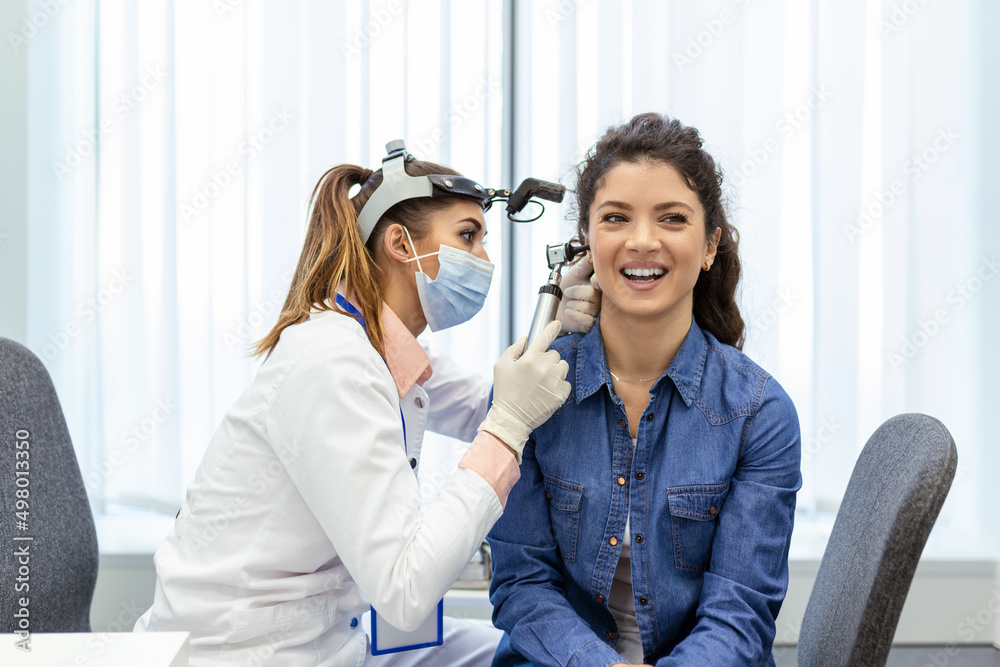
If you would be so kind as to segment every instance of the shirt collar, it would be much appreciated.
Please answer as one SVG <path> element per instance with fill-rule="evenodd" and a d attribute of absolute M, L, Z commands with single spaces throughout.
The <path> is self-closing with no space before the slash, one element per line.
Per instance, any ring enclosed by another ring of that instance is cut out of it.
<path fill-rule="evenodd" d="M 384 333 L 383 341 L 386 364 L 395 382 L 400 397 L 405 396 L 414 384 L 422 385 L 432 374 L 430 360 L 426 352 L 409 330 L 389 307 L 384 302 L 381 315 Z"/>
<path fill-rule="evenodd" d="M 686 405 L 690 407 L 699 388 L 708 348 L 708 344 L 705 335 L 692 317 L 691 325 L 680 348 L 665 372 L 653 385 L 651 389 L 668 377 L 672 380 Z M 600 317 L 589 333 L 584 336 L 577 349 L 575 393 L 577 404 L 606 384 L 613 391 L 613 383 L 603 345 L 603 341 L 600 331 Z"/>
<path fill-rule="evenodd" d="M 398 395 L 402 397 L 406 395 L 415 383 L 422 386 L 433 374 L 429 358 L 426 352 L 409 330 L 392 310 L 383 302 L 381 315 L 384 337 L 383 336 L 384 360 L 397 388 Z M 352 296 L 344 297 L 361 317 L 357 309 L 357 303 Z M 359 323 L 366 329 L 363 317 Z M 338 300 L 343 297 L 343 293 L 338 293 Z"/>

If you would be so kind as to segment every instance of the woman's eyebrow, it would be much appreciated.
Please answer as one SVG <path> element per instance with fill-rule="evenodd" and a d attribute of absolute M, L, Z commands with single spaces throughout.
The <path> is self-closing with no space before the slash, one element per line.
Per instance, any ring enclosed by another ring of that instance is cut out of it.
<path fill-rule="evenodd" d="M 662 210 L 677 207 L 682 207 L 692 211 L 694 211 L 693 207 L 686 203 L 679 201 L 671 201 L 654 205 L 654 210 Z M 627 202 L 613 200 L 609 200 L 601 203 L 597 208 L 610 207 L 619 208 L 625 210 L 632 210 L 633 207 Z"/>
<path fill-rule="evenodd" d="M 685 208 L 693 212 L 694 211 L 693 207 L 688 204 L 684 202 L 678 201 L 672 201 L 659 204 L 655 205 L 653 210 L 661 210 L 679 207 Z"/>

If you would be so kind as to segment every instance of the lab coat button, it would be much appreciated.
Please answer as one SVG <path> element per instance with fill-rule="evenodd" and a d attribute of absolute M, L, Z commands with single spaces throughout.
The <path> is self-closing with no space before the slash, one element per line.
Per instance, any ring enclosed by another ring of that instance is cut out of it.
<path fill-rule="evenodd" d="M 415 398 L 414 402 L 417 408 L 422 409 L 424 406 L 424 402 L 422 398 L 418 396 L 418 397 Z"/>
<path fill-rule="evenodd" d="M 410 464 L 411 469 L 415 469 L 417 464 L 417 460 L 415 458 L 411 458 L 409 462 Z"/>
<path fill-rule="evenodd" d="M 351 627 L 353 628 L 357 627 L 358 623 L 358 622 L 357 618 L 352 618 L 351 621 Z"/>

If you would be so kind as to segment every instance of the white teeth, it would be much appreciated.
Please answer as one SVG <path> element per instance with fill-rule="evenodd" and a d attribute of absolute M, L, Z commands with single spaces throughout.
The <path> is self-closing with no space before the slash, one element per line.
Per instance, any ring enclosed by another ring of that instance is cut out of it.
<path fill-rule="evenodd" d="M 634 277 L 646 277 L 663 275 L 664 271 L 661 269 L 639 269 L 627 268 L 623 270 L 627 276 Z"/>

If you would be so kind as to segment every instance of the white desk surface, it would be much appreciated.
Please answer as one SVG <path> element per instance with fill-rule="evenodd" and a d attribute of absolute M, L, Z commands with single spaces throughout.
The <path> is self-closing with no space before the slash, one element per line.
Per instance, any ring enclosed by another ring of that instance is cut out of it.
<path fill-rule="evenodd" d="M 16 647 L 21 638 L 13 634 L 6 634 L 0 642 L 0 664 L 5 666 L 60 667 L 159 667 L 187 667 L 189 663 L 189 634 L 185 632 L 159 632 L 135 633 L 124 632 L 120 633 L 31 633 L 29 639 L 30 652 Z"/>

